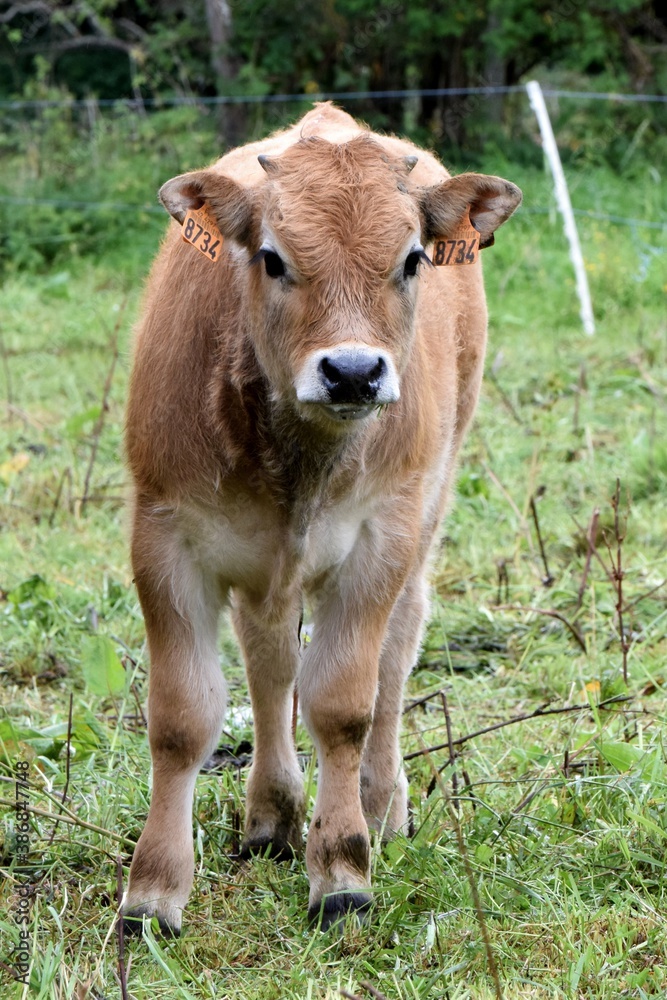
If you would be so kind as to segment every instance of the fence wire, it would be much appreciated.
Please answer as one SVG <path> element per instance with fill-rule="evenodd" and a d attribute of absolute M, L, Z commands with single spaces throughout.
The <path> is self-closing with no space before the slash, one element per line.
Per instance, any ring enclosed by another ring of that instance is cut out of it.
<path fill-rule="evenodd" d="M 92 103 L 101 108 L 124 106 L 130 109 L 139 107 L 154 108 L 184 106 L 197 106 L 244 105 L 323 101 L 327 100 L 342 101 L 383 100 L 433 97 L 486 96 L 525 93 L 525 85 L 486 86 L 450 88 L 404 89 L 373 91 L 320 92 L 288 94 L 196 96 L 175 96 L 151 98 L 17 100 L 0 100 L 0 110 L 36 110 L 60 107 L 86 108 Z M 602 100 L 622 103 L 667 103 L 667 95 L 543 89 L 544 97 Z"/>
<path fill-rule="evenodd" d="M 29 198 L 0 196 L 0 204 L 19 206 L 41 206 L 84 211 L 114 211 L 138 213 L 148 213 L 167 217 L 164 208 L 156 204 L 143 205 L 114 202 L 101 202 L 44 198 Z M 667 230 L 667 222 L 658 222 L 654 220 L 646 220 L 602 213 L 590 210 L 574 208 L 574 215 L 606 222 L 615 225 L 634 227 L 663 231 Z M 553 208 L 538 206 L 521 206 L 519 213 L 544 215 L 552 212 Z"/>
<path fill-rule="evenodd" d="M 138 114 L 149 109 L 156 110 L 181 107 L 201 108 L 240 104 L 258 106 L 333 100 L 340 102 L 377 101 L 400 99 L 467 97 L 491 97 L 495 95 L 526 94 L 526 86 L 484 86 L 370 91 L 344 91 L 290 94 L 251 94 L 210 97 L 180 96 L 149 98 L 96 99 L 0 100 L 0 110 L 7 115 L 8 124 L 13 113 L 46 111 L 50 109 L 69 109 L 93 112 L 98 108 Z M 16 195 L 0 195 L 0 205 L 23 207 L 46 207 L 84 213 L 102 212 L 137 213 L 164 216 L 164 209 L 158 204 L 133 204 L 116 201 L 100 201 L 64 198 L 23 197 Z M 552 89 L 544 89 L 544 97 L 570 101 L 606 101 L 613 105 L 648 104 L 667 105 L 667 94 L 640 94 Z M 667 229 L 667 222 L 632 217 L 583 209 L 574 209 L 575 216 L 585 219 L 592 219 L 612 225 L 663 232 Z M 520 211 L 532 215 L 547 215 L 554 211 L 553 207 L 526 205 Z M 95 121 L 94 112 L 90 121 Z"/>

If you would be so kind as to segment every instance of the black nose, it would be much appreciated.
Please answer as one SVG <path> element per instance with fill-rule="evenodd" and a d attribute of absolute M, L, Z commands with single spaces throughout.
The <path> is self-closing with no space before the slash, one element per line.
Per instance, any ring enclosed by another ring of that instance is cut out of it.
<path fill-rule="evenodd" d="M 364 352 L 346 351 L 337 353 L 331 357 L 323 357 L 319 363 L 319 372 L 322 383 L 328 393 L 330 402 L 334 404 L 349 404 L 370 403 L 375 400 L 382 380 L 386 373 L 386 363 L 383 358 Z"/>

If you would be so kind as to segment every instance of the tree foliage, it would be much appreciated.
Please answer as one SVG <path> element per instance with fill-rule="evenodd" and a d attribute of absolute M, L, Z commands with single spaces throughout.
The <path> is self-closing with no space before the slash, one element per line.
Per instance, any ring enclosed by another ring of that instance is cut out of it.
<path fill-rule="evenodd" d="M 76 97 L 139 98 L 181 95 L 312 93 L 336 91 L 512 85 L 537 68 L 580 83 L 584 74 L 593 88 L 663 92 L 667 83 L 667 18 L 656 0 L 614 0 L 596 5 L 579 0 L 412 0 L 241 0 L 134 0 L 79 0 L 65 5 L 46 0 L 0 0 L 0 96 L 20 95 L 38 72 L 39 60 L 46 60 L 50 84 L 62 86 Z M 467 98 L 423 100 L 417 109 L 417 125 L 458 143 L 474 117 Z M 360 109 L 379 124 L 402 127 L 403 104 L 385 102 Z"/>

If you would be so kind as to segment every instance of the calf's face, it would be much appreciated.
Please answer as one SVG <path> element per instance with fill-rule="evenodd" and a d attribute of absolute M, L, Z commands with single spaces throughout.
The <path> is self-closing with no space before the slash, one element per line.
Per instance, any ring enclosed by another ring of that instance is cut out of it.
<path fill-rule="evenodd" d="M 484 245 L 492 241 L 493 232 L 512 212 L 522 197 L 517 188 L 502 179 L 467 173 L 427 189 L 412 186 L 409 176 L 415 157 L 393 159 L 372 139 L 363 135 L 340 146 L 319 138 L 303 139 L 276 158 L 259 157 L 267 182 L 250 190 L 211 170 L 174 177 L 159 193 L 170 213 L 181 222 L 187 210 L 208 203 L 224 236 L 242 245 L 248 253 L 247 319 L 254 348 L 276 400 L 294 406 L 302 415 L 332 430 L 343 430 L 400 398 L 401 380 L 413 344 L 420 270 L 431 265 L 423 248 L 435 237 L 446 238 L 469 213 Z"/>
<path fill-rule="evenodd" d="M 262 160 L 268 176 L 260 227 L 260 248 L 252 263 L 255 348 L 275 390 L 298 407 L 303 415 L 335 424 L 362 419 L 378 407 L 396 402 L 400 395 L 400 375 L 405 366 L 413 337 L 418 268 L 424 252 L 421 242 L 421 221 L 417 203 L 407 190 L 408 167 L 403 160 L 391 164 L 376 143 L 365 139 L 338 146 L 320 139 L 302 141 L 275 160 Z"/>

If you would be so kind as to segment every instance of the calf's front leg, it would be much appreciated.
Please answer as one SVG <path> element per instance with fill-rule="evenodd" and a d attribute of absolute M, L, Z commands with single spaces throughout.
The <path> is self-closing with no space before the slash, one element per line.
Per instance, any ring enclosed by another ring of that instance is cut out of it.
<path fill-rule="evenodd" d="M 307 842 L 306 859 L 310 883 L 309 918 L 315 921 L 320 915 L 323 930 L 340 920 L 350 910 L 363 914 L 370 908 L 370 841 L 360 794 L 360 773 L 364 750 L 372 723 L 378 684 L 378 665 L 388 619 L 404 578 L 395 559 L 392 574 L 384 560 L 376 558 L 377 578 L 373 572 L 373 546 L 361 545 L 345 566 L 330 593 L 314 609 L 314 637 L 306 650 L 298 684 L 302 714 L 316 747 L 319 771 L 317 796 Z"/>
<path fill-rule="evenodd" d="M 142 916 L 156 916 L 164 934 L 179 935 L 183 911 L 191 890 L 194 871 L 192 820 L 193 793 L 197 774 L 219 739 L 225 708 L 225 687 L 218 659 L 216 645 L 219 598 L 212 582 L 209 588 L 202 574 L 184 557 L 165 574 L 158 563 L 143 558 L 134 573 L 144 614 L 151 660 L 148 705 L 148 731 L 153 767 L 153 785 L 148 818 L 134 853 L 123 911 L 127 930 L 140 930 Z"/>
<path fill-rule="evenodd" d="M 380 658 L 378 695 L 375 706 L 372 726 L 364 751 L 361 769 L 361 794 L 363 808 L 369 827 L 382 832 L 385 839 L 398 832 L 408 833 L 409 824 L 407 795 L 408 787 L 402 763 L 399 741 L 402 718 L 404 685 L 417 657 L 428 610 L 427 589 L 422 568 L 408 580 L 391 614 Z"/>

